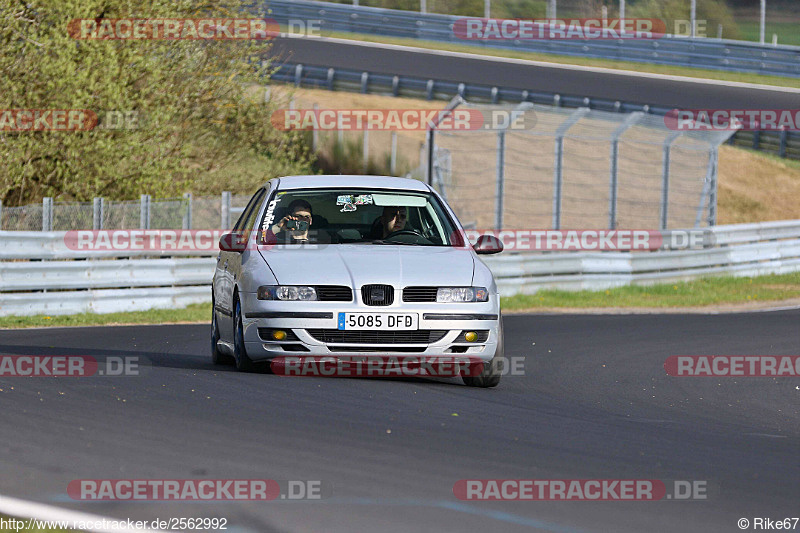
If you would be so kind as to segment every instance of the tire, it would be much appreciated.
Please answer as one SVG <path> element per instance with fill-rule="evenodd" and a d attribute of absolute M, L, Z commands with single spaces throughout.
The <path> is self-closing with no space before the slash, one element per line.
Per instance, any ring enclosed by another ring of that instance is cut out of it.
<path fill-rule="evenodd" d="M 213 302 L 212 305 L 212 312 L 211 335 L 211 356 L 213 364 L 224 365 L 232 364 L 234 360 L 231 356 L 221 353 L 216 345 L 220 338 L 218 326 L 216 318 L 216 312 L 213 308 Z"/>
<path fill-rule="evenodd" d="M 253 372 L 255 369 L 255 364 L 247 355 L 243 335 L 243 330 L 241 306 L 237 296 L 234 315 L 234 357 L 236 369 L 242 372 Z"/>
<path fill-rule="evenodd" d="M 498 345 L 494 356 L 491 361 L 483 364 L 483 369 L 480 375 L 474 376 L 468 376 L 462 375 L 462 379 L 465 385 L 473 387 L 489 388 L 495 387 L 499 384 L 502 373 L 502 367 L 504 356 L 504 339 L 502 323 L 502 318 L 498 330 Z"/>

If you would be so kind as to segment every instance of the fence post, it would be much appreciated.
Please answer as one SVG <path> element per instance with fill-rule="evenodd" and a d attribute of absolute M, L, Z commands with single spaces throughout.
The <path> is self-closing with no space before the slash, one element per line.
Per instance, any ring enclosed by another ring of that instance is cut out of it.
<path fill-rule="evenodd" d="M 0 199 L 0 230 L 1 232 L 3 227 L 2 224 L 2 215 L 3 211 L 2 206 L 2 199 Z"/>
<path fill-rule="evenodd" d="M 397 132 L 392 130 L 391 137 L 390 162 L 390 173 L 392 176 L 396 175 L 396 170 L 397 148 Z"/>
<path fill-rule="evenodd" d="M 709 161 L 710 169 L 709 173 L 711 178 L 709 200 L 708 226 L 715 226 L 717 221 L 717 199 L 718 177 L 718 148 L 714 147 L 711 152 Z"/>
<path fill-rule="evenodd" d="M 150 229 L 150 195 L 142 194 L 140 197 L 140 229 Z"/>
<path fill-rule="evenodd" d="M 231 206 L 231 193 L 228 191 L 223 191 L 221 194 L 221 229 L 226 230 L 231 228 L 231 214 L 230 210 Z"/>
<path fill-rule="evenodd" d="M 673 132 L 665 139 L 664 143 L 662 161 L 662 187 L 660 221 L 660 230 L 667 230 L 668 220 L 669 186 L 670 158 L 671 146 L 675 140 L 683 134 L 683 132 Z"/>
<path fill-rule="evenodd" d="M 499 231 L 503 226 L 504 173 L 505 143 L 505 129 L 498 132 L 497 144 L 496 167 L 496 191 L 495 214 L 495 229 Z"/>
<path fill-rule="evenodd" d="M 552 225 L 555 230 L 560 229 L 561 221 L 562 187 L 563 175 L 562 169 L 563 163 L 563 139 L 568 129 L 582 118 L 586 114 L 590 111 L 587 107 L 583 107 L 575 110 L 557 129 L 555 135 L 554 183 L 553 196 L 553 212 Z"/>
<path fill-rule="evenodd" d="M 363 134 L 363 170 L 366 174 L 367 171 L 369 158 L 369 129 L 365 127 Z"/>
<path fill-rule="evenodd" d="M 103 198 L 99 197 L 95 197 L 93 200 L 93 230 L 99 230 L 103 229 L 104 207 L 104 203 Z"/>
<path fill-rule="evenodd" d="M 186 203 L 182 224 L 182 228 L 186 230 L 192 230 L 192 221 L 193 197 L 192 193 L 188 192 L 184 193 L 183 197 Z"/>
<path fill-rule="evenodd" d="M 53 223 L 53 201 L 52 197 L 44 197 L 42 207 L 42 231 L 45 232 L 52 231 Z"/>
<path fill-rule="evenodd" d="M 610 171 L 609 190 L 609 229 L 615 229 L 617 225 L 617 208 L 618 186 L 618 168 L 619 146 L 619 139 L 625 131 L 633 125 L 645 115 L 641 112 L 633 112 L 627 116 L 612 134 L 611 141 Z"/>
<path fill-rule="evenodd" d="M 315 154 L 317 152 L 319 143 L 319 131 L 316 127 L 312 129 L 312 150 Z M 319 107 L 318 103 L 313 103 L 314 116 L 318 121 L 319 115 Z"/>

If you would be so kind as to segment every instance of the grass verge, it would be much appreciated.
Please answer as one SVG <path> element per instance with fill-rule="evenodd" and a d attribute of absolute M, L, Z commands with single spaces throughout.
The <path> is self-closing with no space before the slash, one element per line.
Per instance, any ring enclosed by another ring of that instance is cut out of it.
<path fill-rule="evenodd" d="M 723 304 L 737 304 L 764 301 L 776 301 L 800 297 L 800 271 L 795 273 L 754 277 L 739 277 L 725 276 L 703 278 L 695 281 L 645 286 L 629 286 L 600 291 L 577 291 L 545 290 L 529 295 L 517 295 L 502 299 L 501 305 L 504 310 L 515 310 L 545 308 L 623 308 L 638 307 L 643 308 L 705 307 Z"/>
<path fill-rule="evenodd" d="M 716 80 L 800 88 L 800 79 L 795 78 L 723 71 L 699 68 L 674 66 L 592 58 L 587 58 L 543 53 L 525 52 L 474 45 L 422 40 L 415 39 L 340 32 L 322 32 L 322 36 L 370 42 L 400 45 L 439 50 L 478 54 L 489 56 L 538 61 L 581 66 L 598 67 L 613 69 Z"/>
<path fill-rule="evenodd" d="M 72 315 L 58 315 L 48 316 L 44 315 L 0 317 L 0 328 L 60 327 L 65 326 L 99 326 L 129 324 L 154 324 L 210 322 L 211 314 L 211 303 L 206 304 L 192 304 L 184 308 L 174 309 L 156 309 L 144 311 L 124 312 L 105 314 L 87 313 Z"/>

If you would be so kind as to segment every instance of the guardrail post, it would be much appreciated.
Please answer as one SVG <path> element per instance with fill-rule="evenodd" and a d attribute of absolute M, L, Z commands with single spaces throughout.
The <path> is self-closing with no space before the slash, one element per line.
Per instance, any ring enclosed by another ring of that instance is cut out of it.
<path fill-rule="evenodd" d="M 186 205 L 182 222 L 182 228 L 186 230 L 192 229 L 192 211 L 193 207 L 192 203 L 193 197 L 192 193 L 188 192 L 184 193 L 183 197 L 186 202 Z"/>
<path fill-rule="evenodd" d="M 334 89 L 334 83 L 335 69 L 333 68 L 329 68 L 327 74 L 327 80 L 328 90 L 333 91 Z"/>
<path fill-rule="evenodd" d="M 391 135 L 390 162 L 390 173 L 392 176 L 396 175 L 396 170 L 397 148 L 397 132 L 392 130 Z"/>
<path fill-rule="evenodd" d="M 223 191 L 221 194 L 221 229 L 226 230 L 231 228 L 231 193 L 228 191 Z"/>
<path fill-rule="evenodd" d="M 399 96 L 399 90 L 400 80 L 399 76 L 395 75 L 392 80 L 392 95 L 395 97 Z"/>
<path fill-rule="evenodd" d="M 361 93 L 365 95 L 368 91 L 369 72 L 363 71 L 361 77 Z"/>
<path fill-rule="evenodd" d="M 102 197 L 94 197 L 93 200 L 93 230 L 99 230 L 103 229 L 104 209 L 104 201 Z"/>
<path fill-rule="evenodd" d="M 495 229 L 499 231 L 503 226 L 503 218 L 504 180 L 504 169 L 505 147 L 505 130 L 498 131 L 497 145 L 496 166 L 496 191 L 495 214 Z"/>
<path fill-rule="evenodd" d="M 426 99 L 428 100 L 432 100 L 433 98 L 434 86 L 434 81 L 435 80 L 429 79 L 426 86 Z"/>
<path fill-rule="evenodd" d="M 295 68 L 295 85 L 299 87 L 301 84 L 302 78 L 303 66 L 302 64 L 298 64 Z"/>
<path fill-rule="evenodd" d="M 45 232 L 52 231 L 53 223 L 53 201 L 52 197 L 44 197 L 42 202 L 42 231 Z"/>
<path fill-rule="evenodd" d="M 494 86 L 493 86 L 491 90 L 491 103 L 493 104 L 497 104 L 498 102 L 498 87 Z"/>
<path fill-rule="evenodd" d="M 140 229 L 150 229 L 150 195 L 142 194 L 140 197 Z"/>
<path fill-rule="evenodd" d="M 780 138 L 779 155 L 782 158 L 786 158 L 786 153 L 788 137 L 788 132 L 786 129 L 782 129 L 780 134 Z"/>
<path fill-rule="evenodd" d="M 557 129 L 555 135 L 554 183 L 553 194 L 553 202 L 552 229 L 560 230 L 561 220 L 562 187 L 563 177 L 563 139 L 568 129 L 590 111 L 588 108 L 583 107 L 575 110 Z"/>

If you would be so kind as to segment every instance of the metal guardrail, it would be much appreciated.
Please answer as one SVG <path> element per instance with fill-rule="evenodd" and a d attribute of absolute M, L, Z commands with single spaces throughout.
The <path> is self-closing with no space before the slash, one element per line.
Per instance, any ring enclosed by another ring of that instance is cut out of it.
<path fill-rule="evenodd" d="M 215 252 L 204 251 L 201 257 L 178 257 L 129 259 L 135 253 L 130 250 L 95 252 L 68 250 L 64 243 L 66 232 L 0 232 L 0 316 L 44 314 L 104 313 L 162 308 L 177 308 L 193 303 L 209 302 L 211 297 L 209 287 L 215 264 Z M 631 284 L 667 283 L 716 274 L 743 276 L 800 271 L 800 220 L 713 227 L 708 229 L 717 241 L 714 247 L 698 250 L 662 250 L 654 252 L 602 252 L 508 253 L 484 258 L 496 277 L 502 296 L 533 292 L 546 288 L 599 290 Z M 31 261 L 19 261 L 25 253 Z"/>
<path fill-rule="evenodd" d="M 616 112 L 631 112 L 638 111 L 663 116 L 674 109 L 669 107 L 553 93 L 538 92 L 497 86 L 460 83 L 408 76 L 391 75 L 286 62 L 276 66 L 271 79 L 278 82 L 289 83 L 302 87 L 373 94 L 419 98 L 430 100 L 450 100 L 457 95 L 477 103 L 517 103 L 526 102 L 572 108 L 586 107 L 596 110 Z M 800 132 L 790 131 L 737 131 L 727 142 L 732 145 L 745 147 L 786 158 L 800 159 Z"/>
<path fill-rule="evenodd" d="M 368 34 L 460 43 L 533 52 L 679 66 L 792 77 L 800 77 L 800 47 L 781 45 L 777 46 L 730 40 L 668 36 L 654 40 L 619 39 L 615 40 L 534 40 L 530 39 L 506 40 L 466 41 L 458 38 L 453 31 L 453 25 L 461 16 L 430 14 L 325 2 L 298 0 L 271 0 L 263 4 L 254 4 L 250 9 L 286 25 L 291 20 L 319 21 L 320 30 Z"/>

